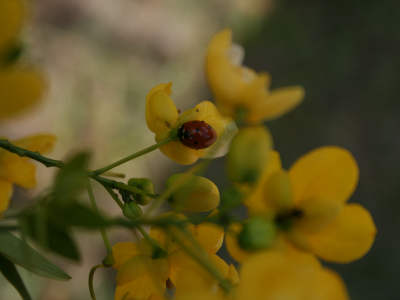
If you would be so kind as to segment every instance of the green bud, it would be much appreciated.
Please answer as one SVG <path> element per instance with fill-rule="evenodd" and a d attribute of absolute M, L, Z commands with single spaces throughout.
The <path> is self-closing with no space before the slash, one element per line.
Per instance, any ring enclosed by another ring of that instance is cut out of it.
<path fill-rule="evenodd" d="M 230 180 L 234 182 L 247 183 L 254 183 L 258 179 L 270 156 L 270 151 L 272 147 L 272 138 L 268 129 L 264 126 L 258 126 L 254 127 L 247 127 L 240 129 L 240 130 L 233 139 L 230 146 L 230 150 L 227 156 L 227 175 Z"/>
<path fill-rule="evenodd" d="M 154 194 L 154 185 L 152 181 L 150 179 L 146 178 L 132 178 L 128 181 L 128 185 L 135 187 L 141 190 L 149 193 Z M 142 206 L 146 205 L 150 202 L 152 198 L 144 195 L 132 193 L 132 196 L 137 203 Z"/>
<path fill-rule="evenodd" d="M 142 210 L 140 206 L 134 202 L 128 202 L 130 203 L 125 203 L 123 209 L 123 213 L 125 217 L 131 220 L 136 220 L 142 217 Z"/>
<path fill-rule="evenodd" d="M 186 173 L 181 174 L 176 174 L 169 177 L 166 183 L 167 195 L 168 201 L 173 208 L 202 212 L 209 211 L 217 208 L 220 202 L 220 196 L 219 191 L 215 184 L 206 178 Z"/>
<path fill-rule="evenodd" d="M 238 237 L 238 242 L 242 249 L 247 250 L 261 250 L 272 246 L 275 241 L 276 235 L 276 227 L 272 221 L 264 218 L 257 217 L 249 220 L 249 221 L 244 223 L 242 230 Z"/>

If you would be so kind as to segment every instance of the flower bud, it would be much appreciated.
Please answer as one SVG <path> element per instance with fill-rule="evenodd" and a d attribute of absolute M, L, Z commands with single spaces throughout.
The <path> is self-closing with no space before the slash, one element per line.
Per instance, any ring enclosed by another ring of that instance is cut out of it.
<path fill-rule="evenodd" d="M 129 203 L 125 203 L 123 209 L 123 213 L 125 217 L 131 220 L 135 220 L 139 219 L 142 215 L 142 210 L 139 205 L 134 202 L 127 202 Z"/>
<path fill-rule="evenodd" d="M 132 178 L 128 181 L 128 185 L 135 187 L 143 191 L 148 192 L 152 194 L 154 194 L 154 185 L 152 181 L 150 179 L 146 178 Z M 137 203 L 142 206 L 146 205 L 151 201 L 151 197 L 146 196 L 144 195 L 132 193 L 132 196 Z"/>
<path fill-rule="evenodd" d="M 238 237 L 238 242 L 241 248 L 245 250 L 261 250 L 272 246 L 275 241 L 276 233 L 276 229 L 274 223 L 270 220 L 261 217 L 257 217 L 249 220 L 249 221 L 244 223 L 242 230 Z"/>
<path fill-rule="evenodd" d="M 203 212 L 212 210 L 219 206 L 220 200 L 219 191 L 215 184 L 206 178 L 186 173 L 181 174 L 175 174 L 168 178 L 166 185 L 168 201 L 172 207 L 179 210 L 180 209 Z"/>
<path fill-rule="evenodd" d="M 227 158 L 227 176 L 231 181 L 243 183 L 254 183 L 259 177 L 269 158 L 272 145 L 272 139 L 269 130 L 264 126 L 257 126 L 255 127 L 246 127 L 241 129 L 232 140 Z"/>

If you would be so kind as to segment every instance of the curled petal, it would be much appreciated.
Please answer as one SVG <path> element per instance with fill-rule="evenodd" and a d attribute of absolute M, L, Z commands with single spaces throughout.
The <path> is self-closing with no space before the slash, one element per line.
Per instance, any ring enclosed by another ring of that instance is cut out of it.
<path fill-rule="evenodd" d="M 202 247 L 209 253 L 215 253 L 219 250 L 222 245 L 225 233 L 222 226 L 212 223 L 204 222 L 200 224 L 193 227 L 193 231 L 194 235 Z"/>
<path fill-rule="evenodd" d="M 300 104 L 306 94 L 302 86 L 293 86 L 291 87 L 286 87 L 273 90 L 269 94 L 265 93 L 261 96 L 253 99 L 262 99 L 257 102 L 257 105 L 251 106 L 247 119 L 251 122 L 261 122 L 265 120 L 271 120 L 279 117 L 285 114 L 293 109 Z"/>
<path fill-rule="evenodd" d="M 171 129 L 175 122 L 178 117 L 178 112 L 175 105 L 169 96 L 172 92 L 171 88 L 172 82 L 167 84 L 160 84 L 153 88 L 148 94 L 146 100 L 146 121 L 149 128 L 152 132 L 156 133 L 167 129 Z"/>
<path fill-rule="evenodd" d="M 292 166 L 289 171 L 289 175 L 291 179 L 293 189 L 294 201 L 299 204 L 303 200 L 318 197 L 324 197 L 336 200 L 343 203 L 347 201 L 354 191 L 357 185 L 359 172 L 357 164 L 350 152 L 342 148 L 334 146 L 324 146 L 316 149 L 299 158 Z"/>
<path fill-rule="evenodd" d="M 0 214 L 5 211 L 8 207 L 12 193 L 13 189 L 12 183 L 10 181 L 2 180 L 0 178 Z"/>
<path fill-rule="evenodd" d="M 327 268 L 323 268 L 319 274 L 312 277 L 310 284 L 313 287 L 310 289 L 306 299 L 310 299 L 339 300 L 350 300 L 347 290 L 346 286 L 341 278 L 337 273 L 332 270 Z"/>
<path fill-rule="evenodd" d="M 360 258 L 368 252 L 374 241 L 376 233 L 376 228 L 372 218 L 369 212 L 359 204 L 348 204 L 343 209 L 341 214 L 331 223 L 318 233 L 308 235 L 312 251 L 324 260 L 339 263 L 347 263 Z"/>
<path fill-rule="evenodd" d="M 0 72 L 0 99 L 4 99 L 4 103 L 2 103 L 2 108 L 0 111 L 0 118 L 6 118 L 12 116 L 37 103 L 41 98 L 45 92 L 46 86 L 42 76 L 38 70 L 31 69 L 22 70 L 5 72 L 5 71 Z"/>

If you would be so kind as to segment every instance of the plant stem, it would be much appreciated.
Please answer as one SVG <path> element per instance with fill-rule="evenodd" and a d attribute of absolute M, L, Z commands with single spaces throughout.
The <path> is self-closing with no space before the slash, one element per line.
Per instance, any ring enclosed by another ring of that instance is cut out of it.
<path fill-rule="evenodd" d="M 89 179 L 86 176 L 85 181 L 87 189 L 90 199 L 94 212 L 99 215 L 99 213 L 92 189 L 90 183 Z M 112 254 L 113 253 L 112 248 L 107 236 L 105 229 L 102 227 L 100 227 L 101 234 L 108 254 Z"/>
<path fill-rule="evenodd" d="M 139 232 L 143 235 L 143 237 L 147 239 L 153 247 L 157 250 L 162 250 L 161 248 L 149 234 L 145 231 L 141 225 L 137 224 L 135 226 Z"/>
<path fill-rule="evenodd" d="M 90 293 L 92 300 L 96 300 L 96 298 L 94 292 L 93 283 L 93 279 L 95 271 L 99 268 L 103 268 L 104 266 L 103 267 L 102 263 L 91 268 L 89 275 L 89 287 Z"/>
<path fill-rule="evenodd" d="M 187 238 L 188 238 L 195 248 L 188 247 L 184 244 L 179 236 L 175 234 L 173 230 L 168 230 L 168 233 L 184 248 L 186 252 L 209 272 L 213 276 L 219 281 L 220 285 L 224 290 L 227 293 L 231 291 L 231 284 L 225 279 L 222 276 L 218 269 L 212 264 L 206 258 L 202 253 L 194 250 L 195 249 L 202 249 L 200 245 L 191 234 L 191 233 L 186 230 L 183 226 L 179 226 L 184 233 Z"/>
<path fill-rule="evenodd" d="M 170 143 L 176 139 L 175 137 L 170 137 L 158 143 L 140 151 L 126 157 L 122 159 L 107 166 L 102 168 L 95 171 L 93 172 L 97 175 L 99 175 L 122 164 L 143 155 L 155 150 L 166 144 Z"/>
<path fill-rule="evenodd" d="M 43 156 L 37 151 L 35 152 L 24 149 L 19 147 L 12 144 L 7 140 L 0 139 L 0 147 L 12 153 L 14 153 L 21 157 L 28 157 L 37 161 L 43 164 L 47 167 L 52 167 L 63 168 L 66 166 L 65 165 L 62 161 L 50 159 Z"/>

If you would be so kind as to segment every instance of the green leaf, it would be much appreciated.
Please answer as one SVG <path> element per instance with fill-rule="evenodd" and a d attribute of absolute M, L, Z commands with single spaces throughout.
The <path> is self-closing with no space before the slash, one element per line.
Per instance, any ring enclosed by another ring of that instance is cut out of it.
<path fill-rule="evenodd" d="M 76 155 L 66 162 L 66 165 L 64 169 L 60 170 L 55 179 L 54 188 L 54 196 L 55 200 L 61 202 L 66 203 L 77 200 L 76 199 L 77 194 L 85 187 L 85 176 L 84 171 L 86 166 L 89 159 L 89 154 L 86 152 L 81 152 Z"/>
<path fill-rule="evenodd" d="M 61 269 L 49 261 L 37 252 L 27 244 L 10 233 L 6 231 L 0 231 L 0 253 L 9 260 L 27 270 L 38 275 L 46 278 L 59 280 L 64 281 L 71 279 L 69 275 Z"/>
<path fill-rule="evenodd" d="M 80 254 L 78 249 L 72 236 L 69 228 L 60 223 L 56 222 L 45 213 L 41 213 L 37 214 L 28 216 L 29 231 L 28 232 L 29 236 L 31 237 L 45 248 L 65 257 L 75 261 L 80 261 Z"/>
<path fill-rule="evenodd" d="M 32 299 L 29 294 L 15 266 L 12 262 L 2 255 L 0 253 L 0 271 L 3 275 L 14 287 L 18 292 L 22 298 L 22 299 L 26 300 L 30 300 Z"/>
<path fill-rule="evenodd" d="M 111 225 L 111 222 L 106 219 L 102 216 L 96 214 L 92 209 L 75 202 L 68 205 L 57 205 L 57 203 L 53 203 L 49 207 L 49 216 L 54 222 L 59 223 L 66 226 L 75 226 L 80 227 L 91 228 L 106 227 Z"/>

